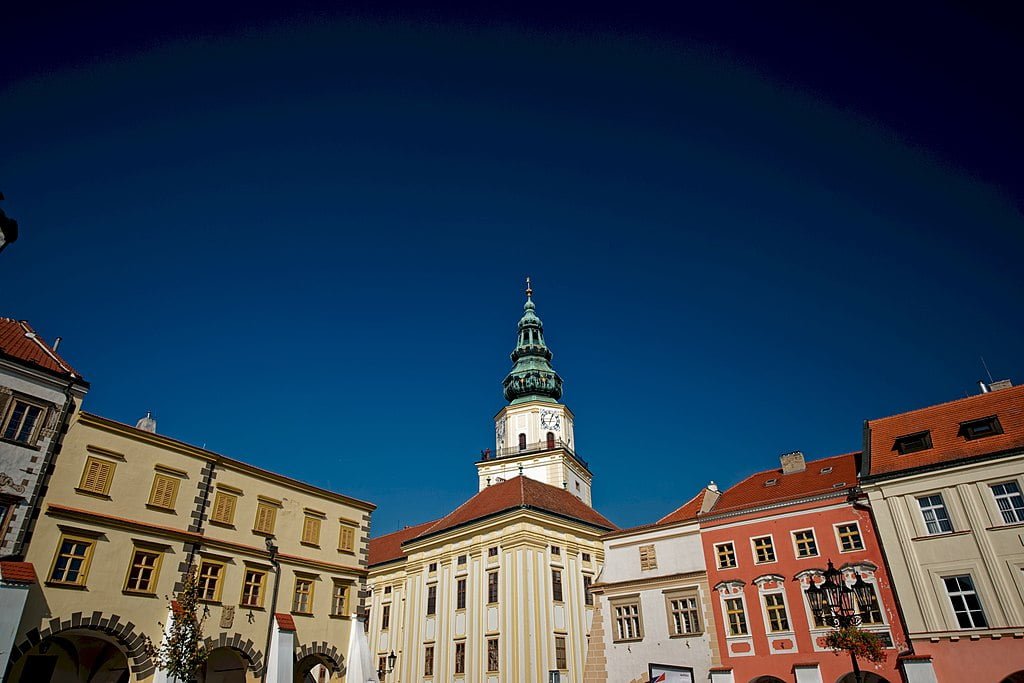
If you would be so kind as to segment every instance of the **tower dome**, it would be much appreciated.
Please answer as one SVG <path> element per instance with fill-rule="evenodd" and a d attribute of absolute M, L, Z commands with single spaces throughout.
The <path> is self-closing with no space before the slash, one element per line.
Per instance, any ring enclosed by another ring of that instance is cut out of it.
<path fill-rule="evenodd" d="M 518 337 L 516 346 L 510 356 L 514 366 L 503 381 L 504 397 L 513 404 L 533 400 L 556 402 L 562 395 L 562 379 L 554 370 L 551 365 L 552 354 L 546 345 L 543 336 L 543 325 L 541 320 L 536 314 L 532 296 L 533 292 L 529 278 L 527 278 L 526 301 L 524 305 L 524 312 L 518 323 Z"/>

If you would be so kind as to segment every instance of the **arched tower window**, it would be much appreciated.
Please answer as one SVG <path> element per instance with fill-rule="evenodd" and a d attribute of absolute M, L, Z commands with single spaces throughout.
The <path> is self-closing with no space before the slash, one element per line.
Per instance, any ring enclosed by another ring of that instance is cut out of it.
<path fill-rule="evenodd" d="M 546 439 L 546 445 L 547 449 L 551 449 L 555 448 L 555 437 L 553 432 L 547 432 Z"/>
<path fill-rule="evenodd" d="M 526 450 L 527 443 L 526 438 L 526 434 L 521 432 L 518 436 L 518 446 L 520 451 Z"/>

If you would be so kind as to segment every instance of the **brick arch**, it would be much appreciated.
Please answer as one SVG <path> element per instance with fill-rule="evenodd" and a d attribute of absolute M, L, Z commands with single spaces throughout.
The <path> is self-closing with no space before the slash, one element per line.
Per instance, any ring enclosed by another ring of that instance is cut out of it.
<path fill-rule="evenodd" d="M 204 642 L 207 652 L 217 648 L 229 648 L 239 653 L 246 662 L 250 670 L 257 676 L 262 676 L 264 663 L 263 654 L 255 646 L 251 639 L 247 639 L 237 632 L 232 634 L 221 632 L 217 638 L 207 637 Z"/>
<path fill-rule="evenodd" d="M 298 646 L 294 654 L 295 664 L 297 665 L 309 656 L 318 656 L 324 660 L 329 666 L 334 674 L 343 675 L 346 669 L 345 664 L 345 657 L 339 652 L 335 646 L 331 645 L 324 641 Z"/>
<path fill-rule="evenodd" d="M 10 660 L 11 665 L 45 639 L 67 631 L 78 630 L 92 630 L 108 635 L 120 645 L 125 654 L 132 672 L 138 680 L 145 679 L 152 675 L 157 668 L 145 648 L 146 638 L 132 622 L 123 620 L 121 616 L 116 614 L 105 615 L 101 612 L 95 611 L 88 615 L 78 612 L 72 613 L 69 619 L 52 618 L 43 629 L 34 628 L 26 633 L 24 640 L 12 649 Z"/>

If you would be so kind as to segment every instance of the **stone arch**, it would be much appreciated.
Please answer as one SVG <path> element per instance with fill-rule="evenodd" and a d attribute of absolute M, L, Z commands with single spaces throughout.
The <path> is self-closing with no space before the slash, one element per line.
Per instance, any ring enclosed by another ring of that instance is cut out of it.
<path fill-rule="evenodd" d="M 342 675 L 346 672 L 345 657 L 333 646 L 324 641 L 303 645 L 296 648 L 294 654 L 296 677 L 300 672 L 299 664 L 305 660 L 313 658 L 318 659 L 331 670 L 332 675 Z"/>
<path fill-rule="evenodd" d="M 1024 683 L 1024 669 L 1013 673 L 1005 677 L 1000 683 Z"/>
<path fill-rule="evenodd" d="M 242 635 L 236 632 L 232 634 L 221 632 L 217 638 L 208 637 L 204 642 L 208 652 L 218 648 L 228 648 L 236 651 L 240 654 L 250 670 L 256 676 L 262 676 L 264 663 L 263 654 L 255 646 L 251 639 L 244 639 Z"/>
<path fill-rule="evenodd" d="M 861 671 L 862 683 L 889 683 L 889 681 L 883 677 L 870 671 Z M 837 679 L 837 683 L 857 683 L 857 679 L 852 671 Z"/>
<path fill-rule="evenodd" d="M 106 615 L 98 610 L 88 615 L 78 612 L 72 613 L 69 619 L 52 618 L 43 629 L 34 628 L 26 633 L 24 639 L 11 650 L 10 663 L 12 665 L 44 640 L 61 633 L 74 630 L 95 631 L 105 634 L 119 644 L 127 659 L 133 675 L 140 680 L 147 678 L 155 672 L 156 666 L 145 650 L 146 636 L 130 621 L 124 622 L 121 616 L 116 614 Z"/>
<path fill-rule="evenodd" d="M 750 683 L 786 683 L 781 679 L 773 676 L 767 675 L 759 676 L 751 679 Z"/>

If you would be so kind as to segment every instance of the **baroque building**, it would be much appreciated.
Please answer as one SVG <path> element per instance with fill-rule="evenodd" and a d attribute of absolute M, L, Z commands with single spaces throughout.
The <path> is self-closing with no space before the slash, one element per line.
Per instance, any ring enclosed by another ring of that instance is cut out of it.
<path fill-rule="evenodd" d="M 430 680 L 481 683 L 558 680 L 581 682 L 593 609 L 591 587 L 605 560 L 600 535 L 617 527 L 591 507 L 591 471 L 576 451 L 574 414 L 561 402 L 562 380 L 554 370 L 528 283 L 524 312 L 518 324 L 517 343 L 511 355 L 513 367 L 502 383 L 507 404 L 495 417 L 495 449 L 477 461 L 478 492 L 446 516 L 370 540 L 369 556 L 370 646 L 376 656 L 381 679 L 395 683 Z"/>

